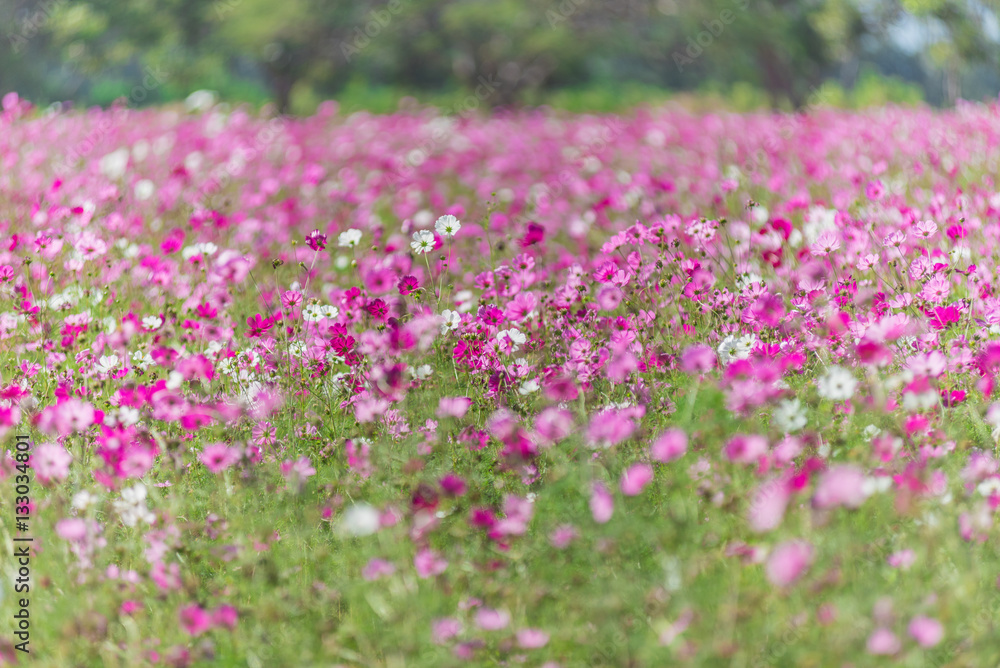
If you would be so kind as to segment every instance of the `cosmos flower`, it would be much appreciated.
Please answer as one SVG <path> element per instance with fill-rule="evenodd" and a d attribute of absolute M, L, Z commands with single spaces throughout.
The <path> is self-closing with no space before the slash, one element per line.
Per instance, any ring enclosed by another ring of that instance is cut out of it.
<path fill-rule="evenodd" d="M 461 227 L 461 224 L 455 216 L 451 215 L 445 215 L 440 217 L 439 217 L 435 223 L 435 230 L 441 237 L 451 237 L 455 236 Z"/>
<path fill-rule="evenodd" d="M 413 239 L 410 245 L 413 251 L 418 254 L 425 254 L 434 249 L 435 244 L 434 235 L 429 231 L 425 230 L 421 230 L 413 233 Z"/>

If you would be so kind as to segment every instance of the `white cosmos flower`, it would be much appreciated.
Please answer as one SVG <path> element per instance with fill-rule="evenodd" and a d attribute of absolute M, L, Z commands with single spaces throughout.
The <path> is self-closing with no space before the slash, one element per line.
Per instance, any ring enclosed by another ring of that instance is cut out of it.
<path fill-rule="evenodd" d="M 461 227 L 460 221 L 454 215 L 445 215 L 438 218 L 435 224 L 435 229 L 441 236 L 448 237 L 452 237 L 458 232 Z"/>
<path fill-rule="evenodd" d="M 539 390 L 540 386 L 537 379 L 530 379 L 522 384 L 518 390 L 519 394 L 523 396 L 533 393 Z"/>
<path fill-rule="evenodd" d="M 163 319 L 157 316 L 147 316 L 142 319 L 142 324 L 144 328 L 151 331 L 157 329 L 163 325 Z"/>
<path fill-rule="evenodd" d="M 85 511 L 90 507 L 97 504 L 100 499 L 100 497 L 86 490 L 81 490 L 73 496 L 71 504 L 73 508 L 81 511 Z"/>
<path fill-rule="evenodd" d="M 339 247 L 355 247 L 359 245 L 362 237 L 362 232 L 360 230 L 352 228 L 342 233 L 341 232 L 338 238 L 338 243 Z"/>
<path fill-rule="evenodd" d="M 460 314 L 449 309 L 445 309 L 441 314 L 444 321 L 442 324 L 441 331 L 443 335 L 449 331 L 457 329 L 460 324 L 461 320 Z"/>
<path fill-rule="evenodd" d="M 155 362 L 149 353 L 142 351 L 137 351 L 132 354 L 131 358 L 135 366 L 145 369 Z"/>
<path fill-rule="evenodd" d="M 425 254 L 434 249 L 434 237 L 433 233 L 427 230 L 421 230 L 413 233 L 413 240 L 410 245 L 414 252 L 418 254 Z"/>
<path fill-rule="evenodd" d="M 775 409 L 773 413 L 773 417 L 778 427 L 786 433 L 793 433 L 806 426 L 807 421 L 806 412 L 802 407 L 799 398 L 782 401 Z"/>
<path fill-rule="evenodd" d="M 848 370 L 838 366 L 832 366 L 817 382 L 817 387 L 819 395 L 823 398 L 835 401 L 845 401 L 851 398 L 854 394 L 858 382 Z"/>
<path fill-rule="evenodd" d="M 717 349 L 721 362 L 726 365 L 735 360 L 748 358 L 757 341 L 756 337 L 752 334 L 747 334 L 740 337 L 729 335 L 721 342 Z"/>
<path fill-rule="evenodd" d="M 413 373 L 416 378 L 420 380 L 424 380 L 429 377 L 432 373 L 432 367 L 426 364 L 420 366 L 413 369 Z"/>
<path fill-rule="evenodd" d="M 135 184 L 134 189 L 135 198 L 141 201 L 148 200 L 155 193 L 155 185 L 150 179 L 142 179 Z"/>
<path fill-rule="evenodd" d="M 100 357 L 96 368 L 99 373 L 106 374 L 117 368 L 120 362 L 120 358 L 115 354 L 102 356 Z"/>
<path fill-rule="evenodd" d="M 375 508 L 368 504 L 363 502 L 358 502 L 349 507 L 344 513 L 342 520 L 342 528 L 348 533 L 355 536 L 367 536 L 376 532 L 380 526 L 380 517 L 379 513 Z"/>
<path fill-rule="evenodd" d="M 512 328 L 499 331 L 497 334 L 497 338 L 498 342 L 502 342 L 506 338 L 510 340 L 512 347 L 510 352 L 516 352 L 526 341 L 526 336 L 517 329 Z"/>
<path fill-rule="evenodd" d="M 126 427 L 136 424 L 139 420 L 140 415 L 138 409 L 130 406 L 119 406 L 117 418 L 119 422 Z"/>
<path fill-rule="evenodd" d="M 186 260 L 199 256 L 210 256 L 216 253 L 218 249 L 216 245 L 210 242 L 201 242 L 185 248 L 182 250 L 182 257 Z"/>
<path fill-rule="evenodd" d="M 111 180 L 116 180 L 120 178 L 124 175 L 129 159 L 130 151 L 126 148 L 121 148 L 100 158 L 99 166 L 101 173 Z"/>
<path fill-rule="evenodd" d="M 134 485 L 121 491 L 121 498 L 113 501 L 113 506 L 119 514 L 122 521 L 126 526 L 133 527 L 140 521 L 150 524 L 155 520 L 155 516 L 146 505 L 147 490 L 143 483 L 139 482 Z"/>
<path fill-rule="evenodd" d="M 303 319 L 309 322 L 319 322 L 328 319 L 336 318 L 339 314 L 339 308 L 329 305 L 309 304 L 303 310 Z"/>

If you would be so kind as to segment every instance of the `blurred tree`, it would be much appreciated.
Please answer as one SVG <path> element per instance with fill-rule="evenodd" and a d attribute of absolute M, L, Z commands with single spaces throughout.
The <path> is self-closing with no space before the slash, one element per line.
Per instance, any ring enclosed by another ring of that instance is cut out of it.
<path fill-rule="evenodd" d="M 864 65 L 920 58 L 921 76 L 905 74 L 928 88 L 943 71 L 949 101 L 960 95 L 960 81 L 975 67 L 997 62 L 997 0 L 494 0 L 285 0 L 280 3 L 257 0 L 0 0 L 0 20 L 8 31 L 0 43 L 0 91 L 16 89 L 39 100 L 72 98 L 101 102 L 131 89 L 151 66 L 168 73 L 169 82 L 142 103 L 173 99 L 203 86 L 222 90 L 225 98 L 269 94 L 281 112 L 290 111 L 297 94 L 315 100 L 366 85 L 413 91 L 474 94 L 482 105 L 508 105 L 541 100 L 553 90 L 588 86 L 612 89 L 625 82 L 671 90 L 718 90 L 746 82 L 767 92 L 773 106 L 803 107 L 822 82 L 835 77 L 850 88 Z M 924 40 L 920 56 L 903 55 L 898 38 L 901 33 Z M 994 80 L 978 75 L 981 86 Z"/>

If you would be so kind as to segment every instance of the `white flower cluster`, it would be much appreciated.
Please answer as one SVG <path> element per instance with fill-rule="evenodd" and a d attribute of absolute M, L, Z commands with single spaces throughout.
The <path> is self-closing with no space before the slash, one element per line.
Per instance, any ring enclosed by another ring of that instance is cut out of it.
<path fill-rule="evenodd" d="M 717 349 L 720 361 L 723 365 L 727 365 L 734 360 L 747 359 L 757 342 L 756 337 L 752 334 L 748 334 L 741 336 L 729 335 L 724 338 Z"/>
<path fill-rule="evenodd" d="M 113 506 L 124 524 L 129 527 L 134 527 L 140 521 L 150 524 L 155 520 L 155 516 L 149 509 L 146 503 L 147 489 L 143 483 L 139 482 L 131 487 L 121 491 L 121 498 L 113 501 Z"/>
<path fill-rule="evenodd" d="M 828 370 L 817 382 L 817 389 L 820 397 L 834 401 L 845 401 L 853 397 L 858 382 L 848 370 L 838 366 L 831 366 Z"/>
<path fill-rule="evenodd" d="M 336 306 L 329 305 L 309 304 L 303 310 L 303 319 L 308 322 L 320 322 L 327 319 L 335 319 L 339 314 L 339 310 Z"/>
<path fill-rule="evenodd" d="M 182 251 L 182 256 L 185 260 L 189 260 L 195 257 L 202 256 L 211 256 L 215 254 L 218 249 L 216 245 L 210 242 L 201 242 L 191 246 L 185 247 Z"/>
<path fill-rule="evenodd" d="M 339 247 L 346 248 L 355 247 L 359 245 L 362 237 L 362 231 L 353 228 L 339 234 L 338 243 Z"/>

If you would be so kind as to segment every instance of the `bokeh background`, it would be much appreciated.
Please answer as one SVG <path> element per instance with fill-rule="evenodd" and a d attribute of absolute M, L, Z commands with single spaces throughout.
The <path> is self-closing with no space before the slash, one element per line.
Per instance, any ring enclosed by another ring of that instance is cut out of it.
<path fill-rule="evenodd" d="M 807 108 L 816 99 L 835 106 L 858 107 L 889 102 L 943 106 L 962 100 L 994 99 L 1000 91 L 1000 29 L 996 0 L 127 0 L 0 0 L 0 94 L 14 91 L 38 104 L 108 105 L 117 101 L 137 106 L 177 102 L 197 89 L 213 90 L 222 100 L 274 106 L 283 113 L 309 114 L 325 99 L 336 99 L 343 109 L 389 112 L 416 101 L 449 110 L 547 105 L 575 111 L 610 111 L 672 99 L 698 108 Z"/>

